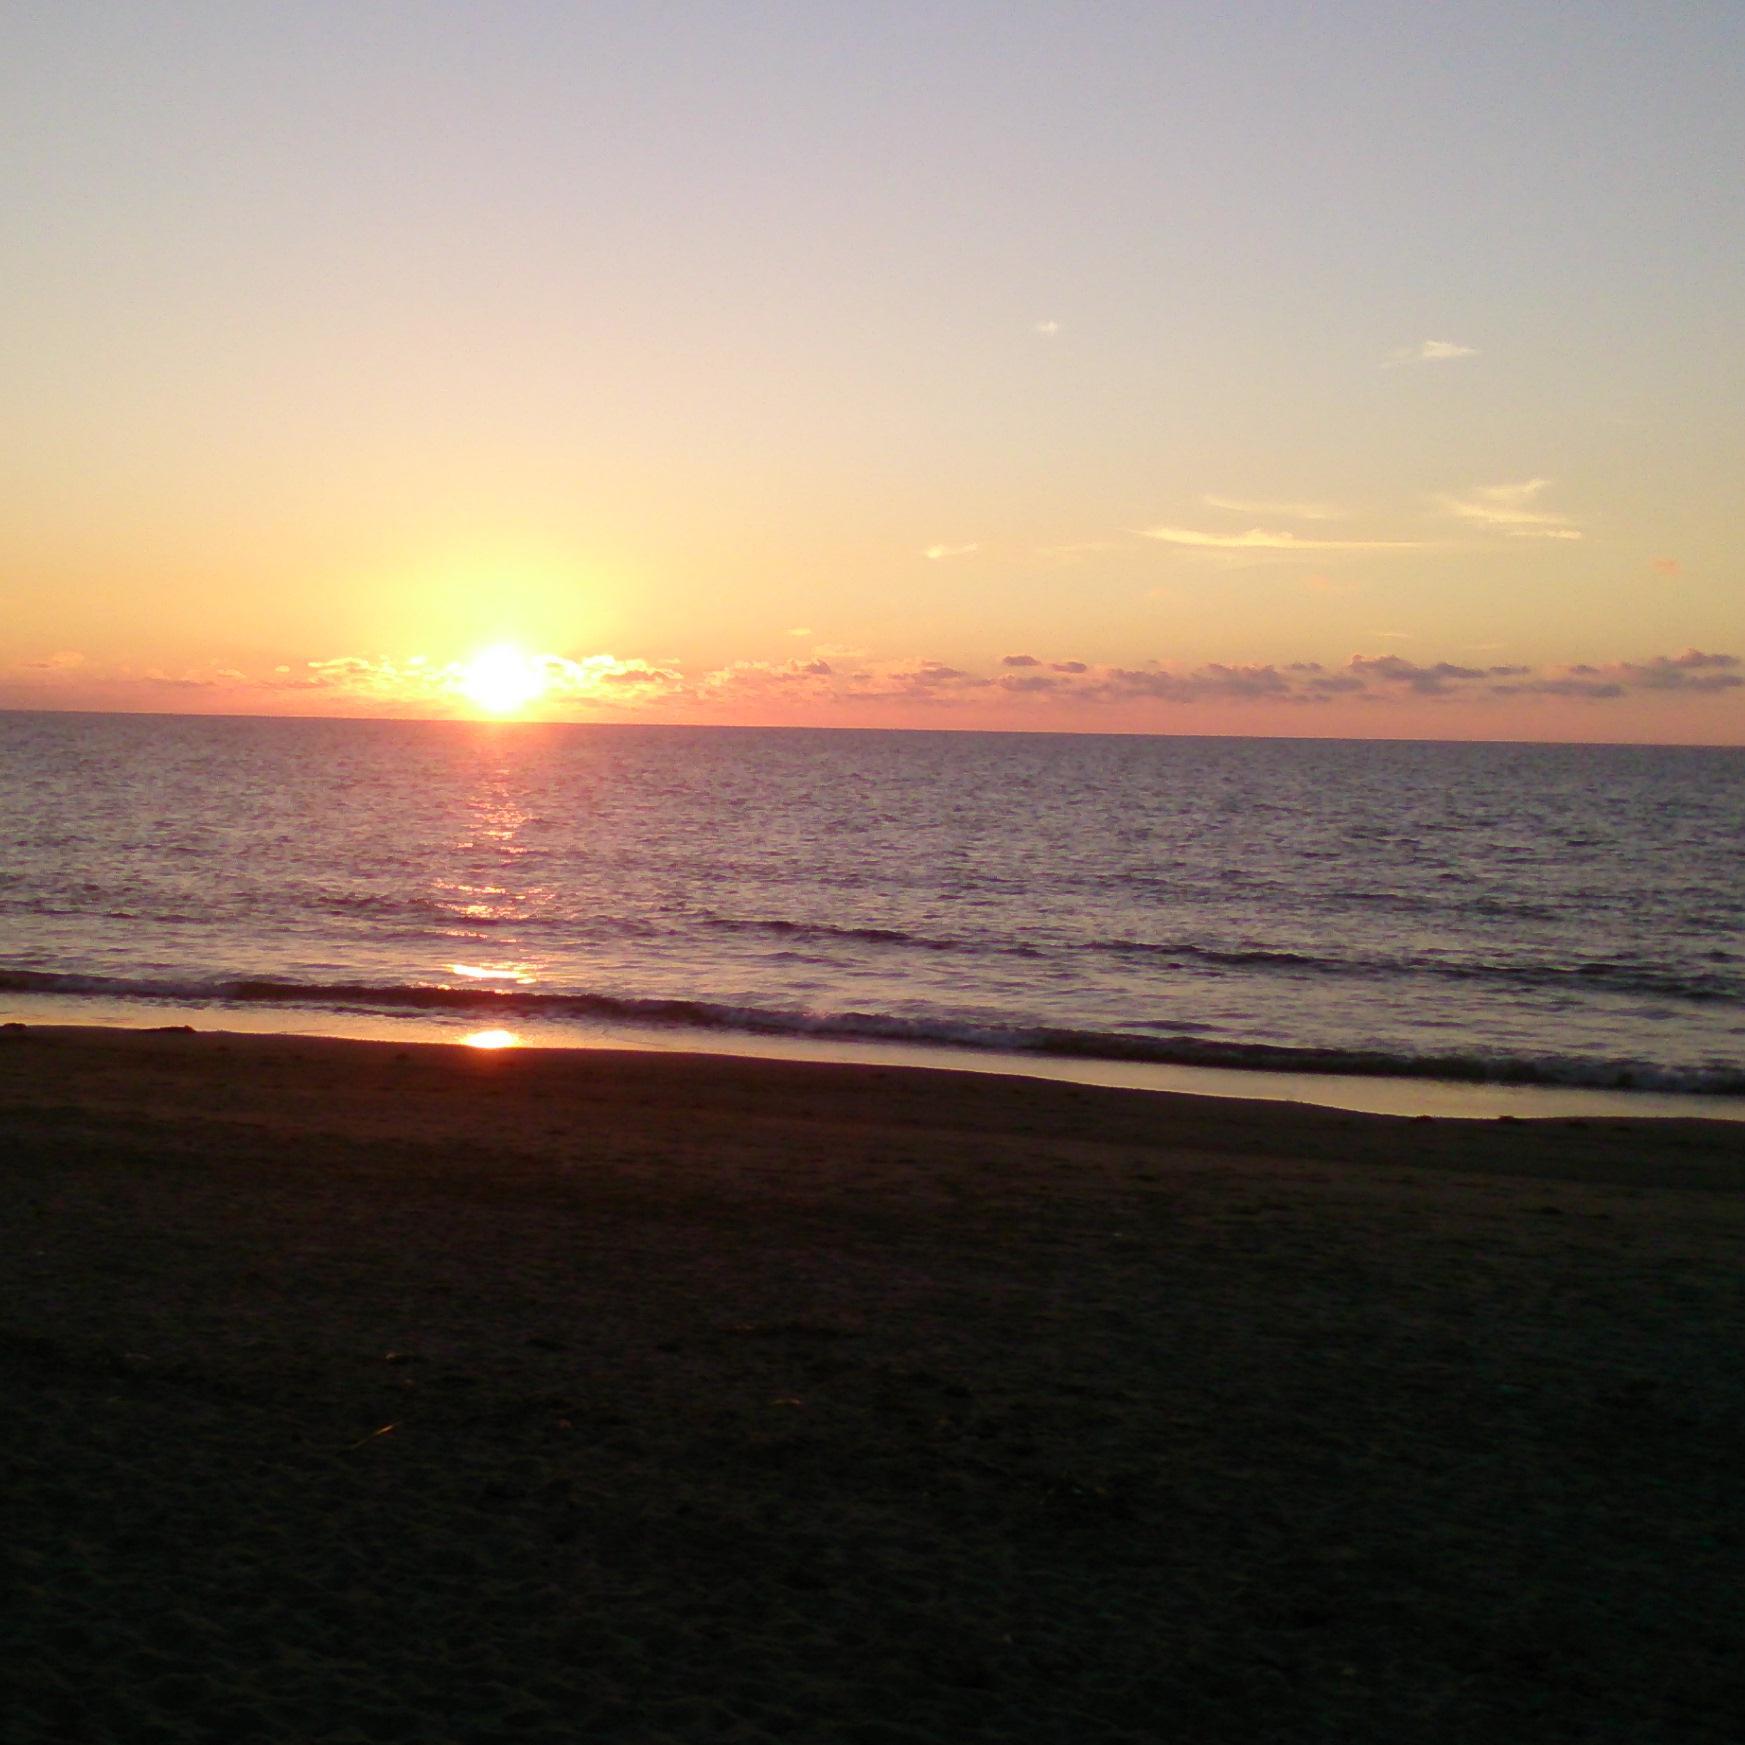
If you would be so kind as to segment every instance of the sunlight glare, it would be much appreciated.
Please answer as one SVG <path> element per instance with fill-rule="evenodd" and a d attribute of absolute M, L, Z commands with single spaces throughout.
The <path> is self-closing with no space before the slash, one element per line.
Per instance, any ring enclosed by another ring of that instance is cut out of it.
<path fill-rule="evenodd" d="M 538 698 L 547 689 L 547 675 L 541 663 L 512 644 L 499 644 L 479 651 L 470 657 L 461 669 L 459 683 L 460 692 L 479 708 L 491 714 L 512 714 Z"/>
<path fill-rule="evenodd" d="M 461 1039 L 464 1046 L 484 1050 L 496 1050 L 519 1046 L 520 1038 L 516 1033 L 502 1028 L 491 1028 L 469 1034 Z"/>
<path fill-rule="evenodd" d="M 508 981 L 523 986 L 532 985 L 537 978 L 523 966 L 517 965 L 496 968 L 453 962 L 446 966 L 451 973 L 470 980 Z"/>

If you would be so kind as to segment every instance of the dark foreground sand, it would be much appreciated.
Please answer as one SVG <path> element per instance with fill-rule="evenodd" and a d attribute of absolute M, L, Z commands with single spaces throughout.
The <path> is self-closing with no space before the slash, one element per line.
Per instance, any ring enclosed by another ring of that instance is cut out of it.
<path fill-rule="evenodd" d="M 887 1741 L 1739 1739 L 1742 1726 L 1745 1129 L 1688 1123 L 1410 1121 L 945 1074 L 645 1055 L 529 1053 L 36 1029 L 0 1033 L 0 1412 L 4 1412 L 5 1736 L 8 1741 Z"/>

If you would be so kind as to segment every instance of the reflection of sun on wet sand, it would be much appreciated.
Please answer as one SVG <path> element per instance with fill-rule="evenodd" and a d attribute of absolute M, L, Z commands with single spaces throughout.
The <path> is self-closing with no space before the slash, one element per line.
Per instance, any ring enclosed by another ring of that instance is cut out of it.
<path fill-rule="evenodd" d="M 1725 1739 L 1739 1710 L 1741 1241 L 1745 1130 L 1688 1123 L 1418 1122 L 943 1074 L 739 1060 L 33 1030 L 0 1035 L 0 1086 L 6 1550 L 14 1574 L 13 1739 L 449 1739 Z"/>

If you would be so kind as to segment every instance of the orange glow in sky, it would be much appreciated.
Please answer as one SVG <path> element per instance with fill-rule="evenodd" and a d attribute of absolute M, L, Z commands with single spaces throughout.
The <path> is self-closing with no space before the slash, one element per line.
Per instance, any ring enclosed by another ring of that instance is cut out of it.
<path fill-rule="evenodd" d="M 1745 541 L 1734 505 L 1745 432 L 1745 326 L 1737 321 L 1736 233 L 1738 4 L 1652 8 L 1652 29 L 1591 20 L 1650 8 L 999 6 L 999 53 L 951 7 L 777 6 L 749 30 L 738 6 L 607 8 L 534 1 L 511 7 L 31 7 L 0 61 L 8 294 L 0 482 L 0 708 L 551 722 L 1745 743 Z"/>

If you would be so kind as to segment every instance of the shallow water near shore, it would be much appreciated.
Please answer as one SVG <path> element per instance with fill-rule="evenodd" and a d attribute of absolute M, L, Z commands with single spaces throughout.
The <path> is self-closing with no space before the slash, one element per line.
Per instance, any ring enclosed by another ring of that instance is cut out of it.
<path fill-rule="evenodd" d="M 530 1041 L 913 1060 L 1169 1089 L 1229 1080 L 1243 1093 L 1393 1110 L 1557 1104 L 1545 1112 L 1745 1113 L 1745 904 L 1735 850 L 1745 835 L 1745 752 L 1722 750 L 16 715 L 0 716 L 0 801 L 9 852 L 0 868 L 0 1009 L 24 1022 L 196 1022 L 200 1027 L 437 1037 L 502 1026 Z"/>

